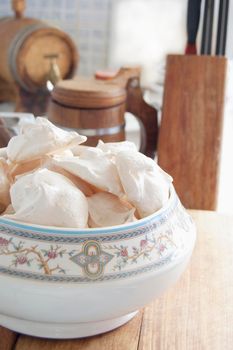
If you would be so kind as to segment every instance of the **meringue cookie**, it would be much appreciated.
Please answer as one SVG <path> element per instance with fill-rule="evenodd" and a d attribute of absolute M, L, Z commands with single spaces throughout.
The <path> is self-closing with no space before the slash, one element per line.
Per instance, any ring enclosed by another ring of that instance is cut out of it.
<path fill-rule="evenodd" d="M 134 206 L 135 206 L 141 218 L 148 216 L 161 208 L 169 198 L 169 190 L 172 178 L 159 167 L 153 160 L 138 152 L 128 150 L 126 151 L 122 151 L 116 155 L 116 165 L 121 181 L 129 202 Z"/>
<path fill-rule="evenodd" d="M 9 204 L 3 213 L 3 215 L 8 214 L 14 214 L 15 213 L 13 208 L 11 204 Z"/>
<path fill-rule="evenodd" d="M 72 155 L 75 156 L 80 156 L 86 149 L 90 148 L 94 148 L 94 147 L 82 145 L 75 145 L 77 146 L 73 146 L 71 149 Z"/>
<path fill-rule="evenodd" d="M 137 151 L 136 145 L 132 142 L 128 141 L 117 142 L 113 142 L 105 143 L 101 140 L 99 140 L 97 145 L 96 147 L 100 149 L 104 152 L 111 155 L 114 158 L 119 152 L 124 151 L 130 150 Z"/>
<path fill-rule="evenodd" d="M 47 162 L 47 158 L 46 157 L 42 157 L 39 159 L 35 159 L 31 161 L 29 161 L 18 163 L 9 163 L 9 177 L 10 177 L 12 182 L 14 181 L 15 177 L 28 173 L 34 171 L 39 168 L 43 166 L 43 164 Z"/>
<path fill-rule="evenodd" d="M 127 203 L 121 200 L 116 196 L 110 193 L 105 192 L 101 192 L 91 196 L 87 198 L 88 202 L 89 212 L 89 218 L 88 222 L 90 227 L 94 228 L 95 227 L 103 227 L 119 225 L 129 222 L 135 221 L 136 219 L 134 215 L 135 209 Z"/>
<path fill-rule="evenodd" d="M 9 176 L 13 182 L 15 178 L 15 177 L 21 175 L 34 171 L 37 169 L 42 168 L 47 168 L 51 170 L 53 170 L 54 169 L 50 169 L 51 160 L 51 156 L 49 155 L 41 155 L 41 157 L 37 159 L 31 160 L 32 161 L 29 160 L 17 163 L 8 162 L 9 164 Z M 60 151 L 62 152 L 55 152 L 58 154 L 64 156 L 73 156 L 73 153 L 68 149 L 64 150 Z"/>
<path fill-rule="evenodd" d="M 102 150 L 97 148 L 90 147 L 81 153 L 80 157 L 74 157 L 68 158 L 64 157 L 54 157 L 54 164 L 61 167 L 74 175 L 78 176 L 83 180 L 99 189 L 103 191 L 112 193 L 120 197 L 124 193 L 118 174 L 115 164 L 106 155 Z"/>
<path fill-rule="evenodd" d="M 7 158 L 7 154 L 6 147 L 2 148 L 0 148 L 0 158 L 8 159 Z"/>
<path fill-rule="evenodd" d="M 10 196 L 9 192 L 10 188 L 10 183 L 7 174 L 6 169 L 7 165 L 4 159 L 3 158 L 1 159 L 0 157 L 0 213 L 2 213 L 10 203 Z"/>
<path fill-rule="evenodd" d="M 34 224 L 54 226 L 76 228 L 83 228 L 87 227 L 88 213 L 88 204 L 85 196 L 71 181 L 62 175 L 45 169 L 41 169 L 26 175 L 20 176 L 12 186 L 10 190 L 11 201 L 15 214 L 11 215 L 3 215 L 11 219 L 12 219 Z"/>
<path fill-rule="evenodd" d="M 45 166 L 48 170 L 59 173 L 67 178 L 71 181 L 72 181 L 75 186 L 86 196 L 90 196 L 97 192 L 95 188 L 80 178 L 72 174 L 61 167 L 60 167 L 56 165 L 51 161 L 51 163 L 49 163 L 45 164 Z"/>
<path fill-rule="evenodd" d="M 37 117 L 34 123 L 23 124 L 19 135 L 12 137 L 8 144 L 7 149 L 7 153 L 8 157 L 11 162 L 20 162 L 24 161 L 37 159 L 44 155 L 49 154 L 66 149 L 78 144 L 85 142 L 87 138 L 84 136 L 82 136 L 75 132 L 68 132 L 57 127 L 50 122 L 45 118 Z"/>

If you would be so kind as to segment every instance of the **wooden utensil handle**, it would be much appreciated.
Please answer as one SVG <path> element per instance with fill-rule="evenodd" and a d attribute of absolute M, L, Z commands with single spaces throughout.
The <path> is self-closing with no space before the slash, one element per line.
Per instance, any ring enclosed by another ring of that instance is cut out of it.
<path fill-rule="evenodd" d="M 141 135 L 141 139 L 140 152 L 141 152 L 152 158 L 154 158 L 157 146 L 158 132 L 158 125 L 157 112 L 155 108 L 147 104 L 144 100 L 142 90 L 140 86 L 140 82 L 141 68 L 142 67 L 138 66 L 133 67 L 123 67 L 117 72 L 115 76 L 110 72 L 109 76 L 107 72 L 97 72 L 95 76 L 98 79 L 105 80 L 107 84 L 116 84 L 127 89 L 127 94 L 126 111 L 130 112 L 138 119 L 140 126 Z"/>
<path fill-rule="evenodd" d="M 113 83 L 118 85 L 126 89 L 129 79 L 134 78 L 140 78 L 141 72 L 141 67 L 139 66 L 129 67 L 125 66 L 123 67 L 118 70 L 114 71 L 110 70 L 98 71 L 95 74 L 95 78 L 98 80 L 104 80 L 108 85 L 108 83 L 112 85 Z"/>
<path fill-rule="evenodd" d="M 154 159 L 157 147 L 158 131 L 158 125 L 157 110 L 153 107 L 146 103 L 143 97 L 142 90 L 139 83 L 139 78 L 133 78 L 128 81 L 127 90 L 127 99 L 126 110 L 134 115 L 138 120 L 140 125 L 141 135 L 141 139 L 140 152 Z"/>

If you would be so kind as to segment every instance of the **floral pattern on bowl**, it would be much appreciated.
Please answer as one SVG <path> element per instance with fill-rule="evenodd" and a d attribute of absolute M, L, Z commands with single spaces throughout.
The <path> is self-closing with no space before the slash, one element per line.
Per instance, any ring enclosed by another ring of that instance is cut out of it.
<path fill-rule="evenodd" d="M 17 223 L 3 218 L 0 219 L 0 273 L 11 276 L 50 282 L 81 282 L 109 281 L 131 277 L 155 270 L 167 265 L 184 254 L 191 244 L 189 232 L 194 230 L 193 222 L 182 206 L 173 188 L 167 207 L 157 213 L 137 222 L 121 226 L 101 229 L 71 230 L 52 228 L 47 228 L 40 226 Z"/>

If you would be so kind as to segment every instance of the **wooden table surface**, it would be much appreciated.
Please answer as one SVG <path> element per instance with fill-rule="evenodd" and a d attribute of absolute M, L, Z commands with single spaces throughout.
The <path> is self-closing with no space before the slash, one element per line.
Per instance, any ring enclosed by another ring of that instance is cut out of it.
<path fill-rule="evenodd" d="M 72 350 L 161 350 L 233 350 L 233 217 L 206 211 L 190 211 L 197 225 L 198 231 L 197 243 L 189 266 L 177 284 L 161 297 L 153 301 L 132 320 L 127 324 L 106 334 L 79 340 L 49 340 L 19 335 L 0 327 L 0 350 L 7 350 Z"/>

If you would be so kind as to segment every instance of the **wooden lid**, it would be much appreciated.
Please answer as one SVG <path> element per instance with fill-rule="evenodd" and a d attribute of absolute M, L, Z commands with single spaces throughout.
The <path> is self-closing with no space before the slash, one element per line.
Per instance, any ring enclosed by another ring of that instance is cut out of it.
<path fill-rule="evenodd" d="M 114 106 L 123 103 L 126 99 L 126 93 L 125 89 L 117 85 L 111 84 L 107 84 L 101 81 L 98 81 L 92 78 L 85 78 L 79 77 L 73 80 L 64 80 L 59 82 L 55 87 L 52 93 L 52 99 L 61 104 L 69 107 L 86 108 L 105 108 Z"/>

